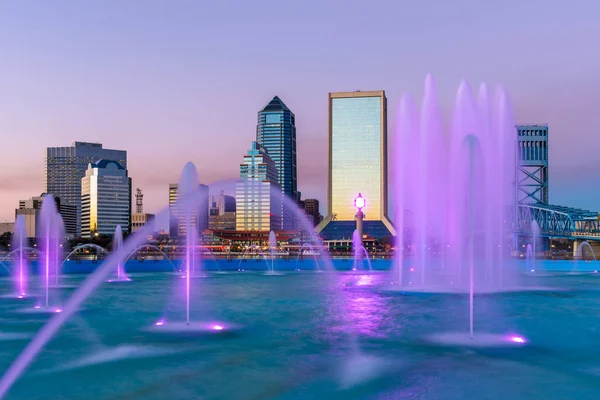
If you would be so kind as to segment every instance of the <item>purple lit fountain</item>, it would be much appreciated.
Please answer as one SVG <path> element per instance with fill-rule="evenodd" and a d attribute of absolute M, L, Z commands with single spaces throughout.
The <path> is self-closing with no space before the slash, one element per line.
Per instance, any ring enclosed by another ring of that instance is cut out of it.
<path fill-rule="evenodd" d="M 41 303 L 36 304 L 30 312 L 39 313 L 59 313 L 63 310 L 59 307 L 50 305 L 50 288 L 54 285 L 51 285 L 51 277 L 52 273 L 58 274 L 59 262 L 57 261 L 60 256 L 59 252 L 61 239 L 60 236 L 61 229 L 58 223 L 63 220 L 58 218 L 55 200 L 52 195 L 46 195 L 43 200 L 40 215 L 40 227 L 39 234 L 42 250 L 41 255 L 41 259 L 39 264 L 40 274 L 43 280 L 44 293 Z"/>
<path fill-rule="evenodd" d="M 122 233 L 122 229 L 120 225 L 116 225 L 115 232 L 113 236 L 112 248 L 112 252 L 117 254 L 121 251 L 123 239 Z M 116 279 L 110 279 L 109 282 L 129 282 L 131 279 L 127 275 L 124 266 L 124 262 L 118 262 L 116 270 Z M 122 256 L 118 258 L 123 258 Z"/>
<path fill-rule="evenodd" d="M 28 258 L 26 252 L 26 243 L 27 235 L 24 215 L 20 215 L 16 217 L 14 233 L 12 240 L 12 248 L 16 253 L 17 257 L 13 267 L 13 275 L 15 286 L 15 296 L 18 298 L 23 298 L 27 297 L 28 283 Z"/>
<path fill-rule="evenodd" d="M 469 293 L 469 339 L 473 340 L 473 297 L 475 292 L 495 292 L 518 289 L 518 271 L 508 260 L 511 226 L 508 213 L 513 200 L 511 194 L 515 168 L 515 127 L 509 102 L 502 88 L 498 86 L 492 102 L 487 85 L 482 84 L 475 99 L 467 82 L 460 83 L 450 129 L 445 130 L 438 104 L 436 85 L 431 75 L 426 78 L 423 102 L 419 113 L 410 96 L 404 96 L 401 101 L 395 146 L 394 184 L 398 257 L 391 280 L 396 290 L 409 291 Z M 463 333 L 436 337 L 432 340 L 458 345 Z M 506 342 L 506 337 L 484 334 L 480 338 L 487 345 Z M 406 272 L 403 267 L 405 255 L 410 266 Z M 405 212 L 413 216 L 410 222 L 404 219 Z M 410 254 L 404 250 L 406 242 L 410 242 Z M 408 240 L 404 236 L 405 232 L 411 232 Z"/>
<path fill-rule="evenodd" d="M 195 263 L 201 259 L 195 256 L 197 241 L 197 231 L 195 227 L 198 223 L 198 219 L 194 223 L 192 218 L 197 218 L 199 208 L 209 206 L 203 203 L 203 198 L 198 201 L 199 185 L 199 180 L 195 166 L 191 163 L 187 163 L 184 167 L 179 181 L 178 190 L 177 211 L 183 220 L 186 234 L 186 254 L 184 260 L 185 322 L 168 321 L 164 317 L 154 323 L 150 330 L 156 332 L 162 332 L 172 334 L 193 334 L 205 332 L 218 332 L 226 329 L 224 324 L 216 322 L 193 322 L 190 317 L 191 287 L 190 285 Z"/>

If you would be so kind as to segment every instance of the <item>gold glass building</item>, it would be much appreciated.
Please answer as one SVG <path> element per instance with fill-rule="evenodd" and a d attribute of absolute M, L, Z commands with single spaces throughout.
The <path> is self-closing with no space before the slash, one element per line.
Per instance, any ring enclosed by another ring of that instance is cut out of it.
<path fill-rule="evenodd" d="M 353 92 L 329 93 L 329 166 L 327 206 L 327 216 L 317 229 L 325 239 L 351 238 L 355 225 L 354 219 L 357 211 L 353 204 L 354 200 L 359 193 L 366 198 L 364 233 L 377 238 L 396 234 L 387 216 L 388 198 L 387 173 L 387 100 L 384 91 L 359 91 Z"/>

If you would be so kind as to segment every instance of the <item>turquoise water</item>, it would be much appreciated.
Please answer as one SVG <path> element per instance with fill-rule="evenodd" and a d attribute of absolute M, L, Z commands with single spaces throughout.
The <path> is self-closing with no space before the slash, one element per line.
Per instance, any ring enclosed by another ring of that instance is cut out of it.
<path fill-rule="evenodd" d="M 288 270 L 281 276 L 263 276 L 261 271 L 221 273 L 209 272 L 206 279 L 192 279 L 192 320 L 221 324 L 225 330 L 189 336 L 158 334 L 143 330 L 164 316 L 168 322 L 184 320 L 183 280 L 174 272 L 135 272 L 131 283 L 105 284 L 87 300 L 78 315 L 65 325 L 6 396 L 11 399 L 405 399 L 597 399 L 600 392 L 600 276 L 591 274 L 581 275 L 547 274 L 522 278 L 533 285 L 554 288 L 540 293 L 511 293 L 475 296 L 475 333 L 521 334 L 529 342 L 524 346 L 492 349 L 434 345 L 425 339 L 432 333 L 468 331 L 468 296 L 461 295 L 389 293 L 379 288 L 389 280 L 385 272 L 330 272 L 294 271 L 295 263 L 280 262 L 275 269 Z M 0 332 L 36 333 L 46 317 L 14 313 L 20 308 L 32 306 L 34 300 L 0 299 Z M 0 341 L 0 370 L 6 370 L 27 341 Z M 72 289 L 51 292 L 51 302 L 59 303 Z M 73 275 L 63 278 L 63 283 L 79 284 L 86 275 Z M 11 281 L 0 280 L 0 292 L 10 293 Z M 349 270 L 351 263 L 335 262 L 337 268 Z M 587 263 L 571 268 L 560 269 L 582 271 Z M 301 269 L 313 269 L 307 260 Z"/>

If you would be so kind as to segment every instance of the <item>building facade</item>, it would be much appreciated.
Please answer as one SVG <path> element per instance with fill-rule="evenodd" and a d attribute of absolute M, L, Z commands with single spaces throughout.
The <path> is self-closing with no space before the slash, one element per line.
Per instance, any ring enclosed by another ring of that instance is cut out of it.
<path fill-rule="evenodd" d="M 294 217 L 293 208 L 299 201 L 297 186 L 296 132 L 294 113 L 287 107 L 279 97 L 275 96 L 263 109 L 258 112 L 258 119 L 256 141 L 266 149 L 276 168 L 278 185 L 285 197 L 281 196 L 279 215 L 281 215 L 279 230 L 289 230 L 294 228 Z M 291 199 L 287 202 L 285 198 Z"/>
<path fill-rule="evenodd" d="M 266 149 L 257 142 L 252 142 L 251 149 L 246 153 L 240 166 L 240 177 L 241 181 L 236 184 L 236 231 L 281 231 L 281 192 L 278 182 L 278 174 L 274 162 L 270 157 Z"/>
<path fill-rule="evenodd" d="M 127 167 L 127 152 L 122 150 L 104 149 L 100 143 L 75 142 L 69 147 L 48 147 L 45 159 L 45 192 L 60 198 L 62 203 L 72 205 L 76 207 L 76 225 L 77 229 L 76 236 L 80 236 L 81 218 L 81 195 L 82 191 L 81 187 L 82 179 L 85 175 L 89 164 L 102 159 L 115 160 L 126 169 Z"/>
<path fill-rule="evenodd" d="M 39 223 L 40 213 L 43 201 L 46 194 L 42 192 L 41 196 L 33 197 L 27 200 L 19 200 L 19 208 L 15 210 L 15 218 L 20 215 L 24 215 L 27 238 L 32 238 L 39 237 L 38 230 L 40 227 Z M 54 196 L 57 210 L 63 219 L 65 235 L 69 238 L 74 238 L 78 230 L 76 225 L 77 208 L 73 205 L 63 203 L 59 197 Z"/>
<path fill-rule="evenodd" d="M 89 238 L 94 235 L 113 236 L 117 225 L 121 226 L 123 233 L 129 233 L 131 229 L 131 180 L 128 176 L 127 169 L 117 161 L 102 159 L 89 164 L 85 175 L 81 180 L 81 197 L 82 201 L 81 234 L 82 238 Z"/>
<path fill-rule="evenodd" d="M 315 199 L 305 199 L 300 201 L 300 206 L 304 211 L 307 216 L 312 223 L 315 226 L 321 222 L 322 217 L 320 213 L 319 200 Z"/>
<path fill-rule="evenodd" d="M 211 206 L 209 210 L 209 224 L 208 228 L 211 230 L 217 230 L 221 231 L 234 230 L 236 229 L 236 204 L 235 197 L 224 194 L 222 190 L 218 196 L 212 196 L 211 201 Z"/>
<path fill-rule="evenodd" d="M 329 93 L 329 154 L 327 215 L 317 229 L 323 238 L 332 240 L 352 238 L 353 229 L 348 228 L 355 225 L 340 222 L 354 221 L 357 210 L 352 203 L 360 192 L 365 199 L 363 232 L 375 238 L 396 234 L 387 214 L 388 191 L 387 178 L 387 100 L 384 91 Z"/>
<path fill-rule="evenodd" d="M 187 231 L 185 217 L 183 210 L 178 205 L 178 184 L 169 184 L 169 235 L 172 237 L 182 237 L 187 235 Z M 209 188 L 207 185 L 199 184 L 199 190 L 201 193 L 201 199 L 194 209 L 191 212 L 191 226 L 196 228 L 199 235 L 205 230 L 208 229 L 208 224 L 209 218 L 208 214 L 209 210 L 208 206 L 209 192 Z"/>

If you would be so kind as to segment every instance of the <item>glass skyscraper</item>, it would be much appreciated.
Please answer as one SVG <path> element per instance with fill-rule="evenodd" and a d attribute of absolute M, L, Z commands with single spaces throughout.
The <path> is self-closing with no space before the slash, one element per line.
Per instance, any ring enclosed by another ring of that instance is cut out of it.
<path fill-rule="evenodd" d="M 120 225 L 124 233 L 130 233 L 131 209 L 131 180 L 128 176 L 127 171 L 119 162 L 103 159 L 89 164 L 86 174 L 81 180 L 81 197 L 82 201 L 81 234 L 82 238 L 89 238 L 95 234 L 110 236 L 114 234 L 116 226 Z"/>
<path fill-rule="evenodd" d="M 360 192 L 366 200 L 366 206 L 363 211 L 365 215 L 364 232 L 376 238 L 396 233 L 387 215 L 387 101 L 384 91 L 372 91 L 364 92 L 329 93 L 329 170 L 327 216 L 318 228 L 325 239 L 350 239 L 355 228 L 354 219 L 357 211 L 352 202 Z"/>
<path fill-rule="evenodd" d="M 236 184 L 236 231 L 277 231 L 281 225 L 281 191 L 277 179 L 278 174 L 274 162 L 270 157 L 266 149 L 256 142 L 252 142 L 252 148 L 246 153 L 240 166 L 240 175 L 241 181 Z"/>
<path fill-rule="evenodd" d="M 277 180 L 282 192 L 291 202 L 285 202 L 283 195 L 280 200 L 280 225 L 276 230 L 289 230 L 294 229 L 294 216 L 290 206 L 299 201 L 297 187 L 296 133 L 295 116 L 279 97 L 275 96 L 263 109 L 258 112 L 258 119 L 256 141 L 267 150 L 269 156 L 274 163 L 277 173 Z"/>
<path fill-rule="evenodd" d="M 76 236 L 81 235 L 81 188 L 82 178 L 85 176 L 88 165 L 102 159 L 115 160 L 126 169 L 127 167 L 127 152 L 122 150 L 104 149 L 100 143 L 75 142 L 69 147 L 48 147 L 45 159 L 45 192 L 60 198 L 63 203 L 76 206 L 77 210 L 77 229 Z"/>

